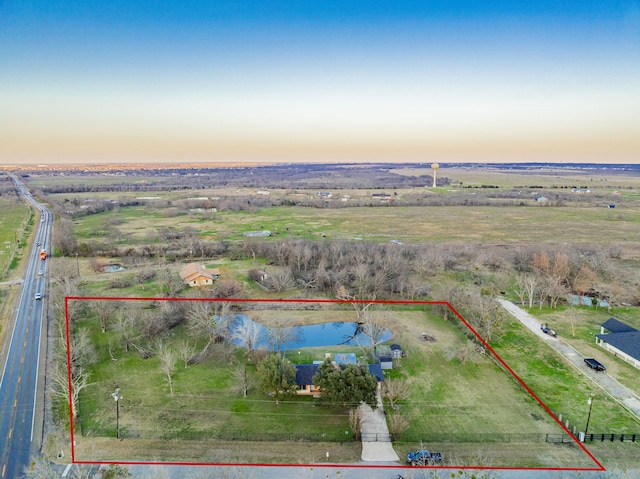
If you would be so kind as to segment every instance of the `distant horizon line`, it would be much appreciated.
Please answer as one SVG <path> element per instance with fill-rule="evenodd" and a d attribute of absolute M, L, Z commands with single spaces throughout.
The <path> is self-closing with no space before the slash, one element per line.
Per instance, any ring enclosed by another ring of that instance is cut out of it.
<path fill-rule="evenodd" d="M 506 161 L 440 161 L 391 161 L 387 160 L 353 161 L 264 161 L 161 161 L 130 161 L 122 160 L 120 161 L 110 161 L 85 163 L 57 162 L 42 162 L 20 163 L 0 165 L 0 171 L 6 171 L 32 169 L 72 169 L 93 170 L 122 168 L 127 169 L 141 168 L 148 169 L 168 169 L 197 168 L 253 168 L 271 166 L 316 165 L 331 166 L 351 165 L 361 167 L 367 166 L 392 165 L 396 166 L 409 165 L 420 165 L 431 170 L 431 165 L 435 163 L 441 167 L 452 166 L 523 166 L 586 167 L 601 167 L 606 168 L 627 167 L 640 168 L 640 164 L 624 162 L 610 163 L 604 163 L 589 161 L 564 160 L 560 161 L 526 161 L 522 160 Z"/>

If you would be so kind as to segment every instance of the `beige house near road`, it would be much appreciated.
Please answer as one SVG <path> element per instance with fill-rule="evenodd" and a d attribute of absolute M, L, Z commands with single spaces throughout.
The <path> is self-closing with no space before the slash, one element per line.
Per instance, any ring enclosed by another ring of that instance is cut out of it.
<path fill-rule="evenodd" d="M 183 282 L 191 287 L 204 286 L 213 284 L 215 280 L 219 278 L 220 272 L 218 268 L 208 269 L 203 265 L 194 263 L 190 263 L 181 270 L 179 274 Z"/>

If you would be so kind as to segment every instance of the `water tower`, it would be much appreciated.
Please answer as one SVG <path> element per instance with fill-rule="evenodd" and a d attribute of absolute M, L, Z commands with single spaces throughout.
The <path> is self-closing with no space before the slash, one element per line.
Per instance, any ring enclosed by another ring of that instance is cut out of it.
<path fill-rule="evenodd" d="M 437 163 L 433 163 L 431 166 L 433 173 L 433 186 L 435 189 L 436 185 L 436 174 L 438 167 L 439 169 L 439 164 Z"/>

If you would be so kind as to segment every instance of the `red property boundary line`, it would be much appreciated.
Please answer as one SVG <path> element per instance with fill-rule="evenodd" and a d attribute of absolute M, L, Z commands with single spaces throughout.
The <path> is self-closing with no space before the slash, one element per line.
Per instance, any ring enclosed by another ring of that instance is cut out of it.
<path fill-rule="evenodd" d="M 69 301 L 84 301 L 88 300 L 103 301 L 193 301 L 220 302 L 265 303 L 316 303 L 361 304 L 418 305 L 438 305 L 447 306 L 493 356 L 550 416 L 575 442 L 597 466 L 585 468 L 569 467 L 534 467 L 530 468 L 478 466 L 417 466 L 421 469 L 513 470 L 542 471 L 607 471 L 604 467 L 594 456 L 515 372 L 493 349 L 450 303 L 441 301 L 366 300 L 310 299 L 302 299 L 296 300 L 286 299 L 206 298 L 182 298 L 112 297 L 66 296 L 64 300 L 65 312 L 65 325 L 67 356 L 67 369 L 69 392 L 71 456 L 71 462 L 75 464 L 99 465 L 106 464 L 135 465 L 213 466 L 258 467 L 306 467 L 376 469 L 416 468 L 416 466 L 388 465 L 378 465 L 374 466 L 331 463 L 305 464 L 260 464 L 176 462 L 146 461 L 84 461 L 76 460 L 75 454 L 74 423 L 72 408 L 72 394 L 69 313 Z"/>

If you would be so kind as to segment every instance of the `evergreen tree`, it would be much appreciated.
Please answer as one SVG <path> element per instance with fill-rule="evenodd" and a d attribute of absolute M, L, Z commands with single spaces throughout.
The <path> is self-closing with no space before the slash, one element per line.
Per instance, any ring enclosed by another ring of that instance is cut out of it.
<path fill-rule="evenodd" d="M 262 360 L 257 367 L 257 373 L 259 378 L 261 391 L 265 393 L 272 394 L 277 405 L 281 399 L 295 395 L 297 388 L 295 383 L 296 371 L 295 366 L 289 361 L 278 354 L 271 354 Z"/>
<path fill-rule="evenodd" d="M 313 378 L 313 383 L 321 389 L 321 401 L 334 406 L 345 407 L 358 407 L 361 402 L 365 402 L 375 409 L 377 405 L 377 381 L 366 365 L 335 365 L 327 358 L 320 367 L 318 372 Z"/>

